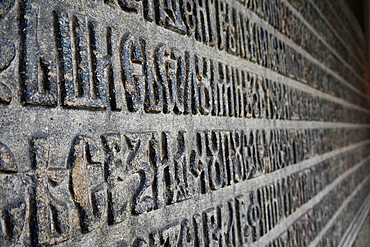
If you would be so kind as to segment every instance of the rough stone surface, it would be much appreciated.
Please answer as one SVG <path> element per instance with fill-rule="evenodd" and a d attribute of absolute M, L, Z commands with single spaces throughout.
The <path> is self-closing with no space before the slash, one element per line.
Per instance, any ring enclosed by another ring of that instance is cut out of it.
<path fill-rule="evenodd" d="M 231 246 L 339 246 L 349 236 L 358 236 L 360 227 L 358 219 L 367 214 L 370 203 L 370 131 L 363 43 L 364 38 L 342 0 L 1 0 L 0 5 L 0 246 L 9 246 Z M 362 230 L 355 247 L 369 240 Z"/>

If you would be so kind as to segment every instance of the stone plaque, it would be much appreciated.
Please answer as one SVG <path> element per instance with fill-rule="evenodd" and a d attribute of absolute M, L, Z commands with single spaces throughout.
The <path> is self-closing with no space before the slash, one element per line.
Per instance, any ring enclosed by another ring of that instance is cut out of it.
<path fill-rule="evenodd" d="M 363 32 L 359 31 L 346 5 L 340 0 L 1 0 L 0 5 L 0 246 L 7 246 L 211 246 L 349 246 L 353 244 L 370 209 L 370 120 L 363 44 L 365 40 Z"/>

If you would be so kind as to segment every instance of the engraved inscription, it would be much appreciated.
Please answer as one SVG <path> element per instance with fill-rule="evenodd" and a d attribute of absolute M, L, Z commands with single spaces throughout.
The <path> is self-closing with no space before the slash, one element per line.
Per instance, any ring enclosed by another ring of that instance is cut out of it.
<path fill-rule="evenodd" d="M 102 108 L 106 107 L 105 87 L 103 83 L 102 76 L 103 57 L 101 51 L 101 45 L 96 36 L 96 24 L 88 19 L 83 17 L 72 16 L 65 13 L 54 12 L 54 20 L 56 28 L 56 46 L 58 51 L 58 55 L 60 76 L 59 80 L 62 82 L 62 94 L 63 104 L 68 107 L 97 108 Z"/>
<path fill-rule="evenodd" d="M 248 78 L 242 72 L 226 65 L 218 65 L 216 61 L 209 60 L 198 55 L 160 44 L 156 45 L 153 50 L 148 38 L 135 37 L 127 33 L 118 38 L 113 36 L 114 30 L 110 27 L 104 27 L 92 19 L 55 11 L 49 16 L 50 22 L 41 30 L 38 17 L 43 9 L 27 1 L 23 6 L 21 22 L 23 28 L 22 37 L 24 44 L 21 55 L 23 59 L 20 64 L 23 99 L 24 104 L 53 106 L 57 105 L 58 97 L 62 97 L 62 103 L 65 107 L 95 109 L 105 109 L 109 99 L 112 110 L 121 110 L 127 107 L 129 111 L 136 112 L 144 106 L 145 112 L 153 113 L 164 112 L 187 113 L 208 115 L 209 110 L 216 105 L 219 100 L 230 100 L 230 111 L 227 107 L 225 115 L 234 116 L 233 110 L 241 112 L 238 108 L 242 101 L 238 87 L 243 87 L 243 77 Z M 184 3 L 186 7 L 180 7 L 180 2 L 166 1 L 158 1 L 158 24 L 181 33 L 195 33 L 195 39 L 211 44 L 216 44 L 213 33 L 218 30 L 218 48 L 261 65 L 307 84 L 313 87 L 364 107 L 368 106 L 364 97 L 331 74 L 323 70 L 317 65 L 250 18 L 232 8 L 228 3 L 220 1 L 216 3 L 197 1 Z M 300 38 L 300 32 L 304 33 L 297 18 L 289 14 L 291 26 L 283 28 L 289 37 L 294 33 L 297 37 L 291 37 L 295 42 L 304 47 L 312 42 Z M 218 98 L 210 93 L 209 87 L 221 83 L 234 83 L 227 97 L 219 91 Z M 137 12 L 140 2 L 120 3 L 126 11 Z M 37 40 L 41 36 L 50 42 L 38 49 Z M 28 58 L 34 51 L 40 54 L 38 60 L 27 62 Z M 219 16 L 217 26 L 209 12 L 216 7 L 215 15 Z M 116 62 L 121 64 L 120 72 L 112 67 Z M 271 22 L 280 27 L 280 16 L 277 21 L 272 17 Z M 113 49 L 113 40 L 120 44 L 118 49 Z M 257 11 L 254 6 L 250 8 L 259 15 L 264 12 Z M 358 89 L 363 90 L 362 82 L 357 82 Z M 355 83 L 354 76 L 346 81 Z M 52 31 L 55 37 L 48 37 Z M 308 40 L 314 39 L 310 33 Z M 342 66 L 334 64 L 335 69 Z M 268 12 L 262 16 L 271 16 Z M 51 30 L 47 34 L 42 30 Z M 345 88 L 345 92 L 337 88 Z M 58 90 L 57 81 L 61 86 Z M 194 103 L 188 103 L 194 98 Z"/>
<path fill-rule="evenodd" d="M 94 143 L 90 138 L 83 136 L 77 136 L 74 141 L 69 158 L 69 165 L 71 170 L 70 181 L 73 198 L 79 211 L 81 227 L 83 232 L 88 232 L 98 227 L 106 216 L 106 195 L 103 177 L 103 168 L 99 160 L 99 154 L 97 148 Z"/>
<path fill-rule="evenodd" d="M 187 200 L 211 195 L 211 193 L 281 169 L 288 167 L 307 159 L 342 147 L 349 144 L 367 140 L 368 135 L 359 135 L 359 129 L 350 129 L 259 130 L 199 131 L 194 132 L 180 131 L 176 134 L 169 132 L 131 132 L 102 134 L 100 140 L 83 135 L 77 135 L 72 141 L 66 168 L 54 168 L 50 152 L 51 136 L 34 136 L 30 143 L 32 170 L 26 173 L 33 178 L 30 188 L 30 203 L 18 198 L 3 210 L 3 234 L 4 241 L 16 242 L 22 232 L 25 223 L 26 207 L 30 209 L 30 227 L 32 241 L 40 245 L 60 243 L 69 239 L 75 234 L 71 217 L 77 212 L 78 228 L 83 235 L 107 224 L 114 225 L 153 211 L 164 209 L 168 206 Z M 150 233 L 149 240 L 136 240 L 143 244 L 148 243 L 153 246 L 203 243 L 207 245 L 235 245 L 256 242 L 290 215 L 298 211 L 302 205 L 306 203 L 342 174 L 366 157 L 369 143 L 358 148 L 325 160 L 307 168 L 253 189 L 248 195 L 238 195 L 233 199 L 206 210 L 201 214 L 194 213 L 193 218 L 182 220 Z M 1 150 L 1 164 L 2 172 L 11 176 L 18 171 L 12 152 L 2 143 Z M 343 142 L 331 143 L 332 137 L 326 139 L 319 136 L 341 135 L 347 137 Z M 361 169 L 356 170 L 355 178 L 364 177 L 369 172 L 367 166 L 363 165 Z M 63 199 L 57 197 L 57 191 L 64 191 Z M 16 221 L 19 216 L 24 220 Z M 310 146 L 317 147 L 310 150 Z"/>
<path fill-rule="evenodd" d="M 50 191 L 50 187 L 58 186 L 67 176 L 67 171 L 62 169 L 49 169 L 50 161 L 49 157 L 50 147 L 49 140 L 45 137 L 34 137 L 32 140 L 32 157 L 34 172 L 34 181 L 35 185 L 32 189 L 33 198 L 31 200 L 32 213 L 35 215 L 31 222 L 30 227 L 37 230 L 32 231 L 32 240 L 39 244 L 55 244 L 67 240 L 70 232 L 69 217 L 69 213 L 68 205 L 60 199 L 56 198 Z"/>
<path fill-rule="evenodd" d="M 366 38 L 355 26 L 344 5 L 332 0 L 55 0 L 2 0 L 0 7 L 0 246 L 214 246 L 337 246 L 348 237 L 348 233 L 359 230 L 359 216 L 367 213 L 370 189 L 370 118 L 367 91 L 366 63 L 364 58 Z"/>
<path fill-rule="evenodd" d="M 35 1 L 21 1 L 20 8 L 21 13 L 20 20 L 20 26 L 23 31 L 21 34 L 21 39 L 20 62 L 19 66 L 22 95 L 22 103 L 31 105 L 48 106 L 56 106 L 57 102 L 57 70 L 54 58 L 54 50 L 52 16 L 49 14 L 49 20 L 41 21 L 38 17 L 43 10 L 41 5 Z M 39 46 L 42 40 L 43 45 Z"/>

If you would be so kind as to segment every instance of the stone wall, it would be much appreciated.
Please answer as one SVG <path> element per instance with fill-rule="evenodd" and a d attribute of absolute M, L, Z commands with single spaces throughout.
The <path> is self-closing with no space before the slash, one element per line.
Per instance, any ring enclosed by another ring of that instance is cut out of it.
<path fill-rule="evenodd" d="M 342 0 L 11 0 L 2 0 L 0 8 L 0 246 L 7 246 L 252 246 L 349 246 L 353 244 L 370 209 L 370 128 L 365 37 Z"/>

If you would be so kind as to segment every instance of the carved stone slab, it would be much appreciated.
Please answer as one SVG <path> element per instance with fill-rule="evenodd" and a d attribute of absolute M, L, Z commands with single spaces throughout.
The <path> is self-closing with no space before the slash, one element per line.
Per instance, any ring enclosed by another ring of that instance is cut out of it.
<path fill-rule="evenodd" d="M 358 234 L 354 227 L 370 208 L 370 124 L 369 105 L 366 95 L 365 66 L 362 44 L 364 37 L 342 13 L 347 10 L 334 0 L 59 0 L 2 0 L 0 4 L 0 246 L 134 246 L 335 246 L 348 242 L 344 236 Z"/>

